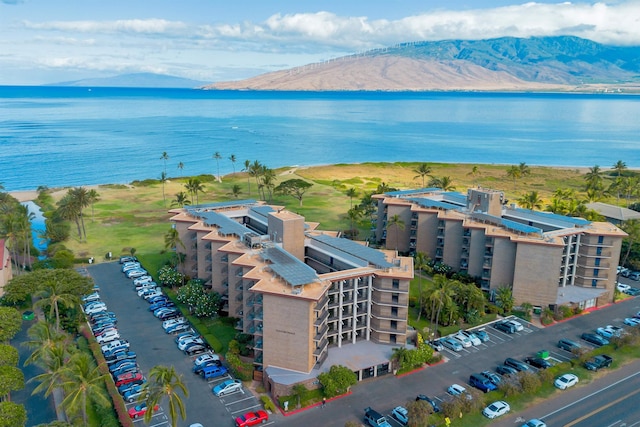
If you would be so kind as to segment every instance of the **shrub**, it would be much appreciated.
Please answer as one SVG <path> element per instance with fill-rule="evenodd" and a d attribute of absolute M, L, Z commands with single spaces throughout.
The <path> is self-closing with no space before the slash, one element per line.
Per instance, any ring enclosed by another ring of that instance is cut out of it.
<path fill-rule="evenodd" d="M 265 410 L 272 412 L 276 412 L 276 407 L 272 400 L 266 395 L 261 395 L 260 398 L 261 401 Z"/>
<path fill-rule="evenodd" d="M 518 379 L 522 392 L 528 394 L 533 394 L 539 390 L 542 385 L 542 383 L 539 376 L 532 372 L 520 372 L 518 375 Z"/>

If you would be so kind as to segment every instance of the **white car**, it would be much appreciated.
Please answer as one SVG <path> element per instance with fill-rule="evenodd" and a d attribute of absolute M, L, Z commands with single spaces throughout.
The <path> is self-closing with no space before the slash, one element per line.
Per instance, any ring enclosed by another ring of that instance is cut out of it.
<path fill-rule="evenodd" d="M 83 303 L 87 303 L 100 300 L 100 295 L 98 292 L 94 292 L 94 293 L 84 296 L 82 298 Z"/>
<path fill-rule="evenodd" d="M 560 388 L 558 389 L 564 390 L 568 388 L 573 386 L 579 382 L 579 380 L 577 376 L 573 374 L 564 374 L 556 379 L 554 382 L 555 387 Z"/>
<path fill-rule="evenodd" d="M 121 270 L 124 274 L 125 273 L 128 271 L 135 269 L 141 269 L 141 264 L 137 262 L 129 262 L 122 265 Z"/>
<path fill-rule="evenodd" d="M 96 341 L 100 344 L 104 344 L 121 338 L 117 330 L 110 330 L 104 334 L 97 337 L 96 336 Z"/>
<path fill-rule="evenodd" d="M 452 384 L 452 385 L 448 387 L 447 391 L 450 395 L 454 396 L 458 396 L 467 393 L 466 388 L 458 384 Z"/>
<path fill-rule="evenodd" d="M 193 338 L 191 339 L 186 339 L 182 341 L 179 342 L 178 345 L 179 350 L 183 351 L 191 344 L 204 344 L 204 340 L 200 338 Z"/>
<path fill-rule="evenodd" d="M 104 353 L 120 347 L 128 349 L 130 346 L 129 342 L 125 340 L 116 340 L 108 343 L 109 344 L 102 345 L 101 349 L 102 353 Z"/>
<path fill-rule="evenodd" d="M 163 322 L 162 326 L 165 330 L 170 327 L 178 324 L 182 324 L 187 322 L 187 319 L 183 317 L 179 317 L 179 318 L 172 319 L 164 321 Z"/>
<path fill-rule="evenodd" d="M 475 335 L 476 334 L 470 331 L 460 331 L 459 334 L 461 334 L 467 337 L 471 342 L 473 346 L 476 346 L 481 345 L 482 342 L 479 337 Z"/>
<path fill-rule="evenodd" d="M 618 282 L 616 285 L 617 290 L 620 292 L 625 292 L 631 288 L 631 286 L 626 284 L 620 283 Z"/>
<path fill-rule="evenodd" d="M 212 391 L 216 396 L 220 397 L 227 394 L 238 391 L 242 391 L 242 382 L 237 379 L 231 379 L 225 381 L 222 383 L 215 386 Z"/>
<path fill-rule="evenodd" d="M 510 324 L 514 326 L 516 331 L 523 331 L 524 327 L 523 326 L 520 322 L 517 321 L 512 319 L 509 319 L 505 321 L 505 323 Z"/>
<path fill-rule="evenodd" d="M 509 412 L 510 408 L 509 404 L 503 401 L 496 401 L 486 407 L 483 411 L 483 415 L 490 419 L 494 419 L 495 418 L 503 415 Z"/>
<path fill-rule="evenodd" d="M 142 276 L 133 280 L 133 284 L 137 286 L 138 285 L 151 282 L 153 281 L 153 278 L 151 276 L 147 275 L 143 276 Z"/>
<path fill-rule="evenodd" d="M 90 315 L 105 311 L 107 311 L 107 307 L 105 303 L 100 303 L 98 304 L 94 304 L 87 308 L 85 308 L 85 314 Z"/>
<path fill-rule="evenodd" d="M 127 277 L 132 279 L 135 278 L 141 277 L 149 274 L 148 273 L 146 270 L 131 270 L 126 273 L 125 273 Z"/>
<path fill-rule="evenodd" d="M 473 345 L 472 344 L 471 340 L 464 335 L 460 333 L 455 334 L 451 337 L 456 340 L 465 348 L 471 347 Z"/>
<path fill-rule="evenodd" d="M 205 363 L 218 361 L 220 360 L 219 356 L 215 354 L 212 352 L 207 352 L 209 353 L 202 354 L 195 359 L 194 361 L 194 365 L 199 366 L 204 365 Z"/>
<path fill-rule="evenodd" d="M 154 287 L 156 288 L 151 287 L 147 287 L 141 289 L 137 291 L 138 296 L 143 297 L 148 294 L 149 294 L 156 292 L 160 292 L 161 294 L 162 289 L 159 287 Z"/>
<path fill-rule="evenodd" d="M 162 296 L 163 294 L 164 293 L 160 290 L 154 290 L 154 291 L 143 294 L 143 298 L 148 301 L 149 300 L 152 298 Z"/>

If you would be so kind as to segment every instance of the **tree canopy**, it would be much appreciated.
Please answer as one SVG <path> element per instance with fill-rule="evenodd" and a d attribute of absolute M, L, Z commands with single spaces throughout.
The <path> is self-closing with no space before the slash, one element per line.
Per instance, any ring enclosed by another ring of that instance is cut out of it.
<path fill-rule="evenodd" d="M 6 343 L 10 341 L 20 330 L 22 325 L 22 318 L 20 313 L 17 309 L 10 307 L 0 307 L 0 343 Z"/>
<path fill-rule="evenodd" d="M 305 193 L 313 184 L 301 179 L 290 179 L 280 183 L 274 190 L 283 194 L 290 195 L 295 198 L 299 201 L 299 206 L 302 206 L 303 197 Z"/>
<path fill-rule="evenodd" d="M 357 383 L 357 377 L 355 373 L 347 367 L 340 365 L 333 365 L 328 372 L 321 373 L 318 378 L 323 387 L 325 397 L 331 397 L 348 392 L 350 387 Z"/>

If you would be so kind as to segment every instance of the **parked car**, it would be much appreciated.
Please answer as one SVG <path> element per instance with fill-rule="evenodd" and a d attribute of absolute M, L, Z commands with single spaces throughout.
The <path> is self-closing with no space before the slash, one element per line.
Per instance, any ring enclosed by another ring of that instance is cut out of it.
<path fill-rule="evenodd" d="M 181 317 L 179 318 L 173 319 L 165 321 L 162 324 L 163 328 L 166 328 L 175 325 L 185 323 L 187 322 L 187 319 L 183 317 Z"/>
<path fill-rule="evenodd" d="M 632 287 L 629 285 L 618 282 L 616 285 L 616 287 L 617 291 L 625 293 L 623 292 L 625 292 Z"/>
<path fill-rule="evenodd" d="M 365 408 L 364 422 L 371 427 L 391 427 L 391 425 L 384 416 L 377 411 L 369 407 Z"/>
<path fill-rule="evenodd" d="M 500 376 L 488 370 L 484 370 L 479 374 L 491 381 L 494 385 L 498 386 L 501 382 L 502 380 Z"/>
<path fill-rule="evenodd" d="M 163 294 L 161 295 L 147 298 L 147 302 L 152 305 L 160 301 L 166 301 L 167 299 L 166 295 Z"/>
<path fill-rule="evenodd" d="M 209 362 L 220 361 L 220 357 L 212 352 L 207 352 L 209 353 L 202 354 L 197 357 L 194 361 L 194 366 L 199 366 Z"/>
<path fill-rule="evenodd" d="M 496 371 L 497 373 L 504 376 L 513 375 L 517 374 L 518 372 L 517 370 L 509 366 L 505 365 L 501 365 L 497 366 Z"/>
<path fill-rule="evenodd" d="M 460 333 L 454 334 L 456 335 L 451 336 L 451 338 L 456 340 L 465 348 L 471 347 L 473 345 L 470 339 L 464 335 Z"/>
<path fill-rule="evenodd" d="M 127 359 L 123 360 L 121 360 L 114 363 L 108 366 L 109 371 L 112 373 L 122 368 L 134 366 L 138 366 L 137 365 L 136 361 Z"/>
<path fill-rule="evenodd" d="M 142 276 L 138 278 L 133 279 L 133 285 L 136 286 L 147 283 L 153 282 L 153 280 L 152 276 L 148 275 L 144 276 Z"/>
<path fill-rule="evenodd" d="M 588 342 L 597 346 L 601 346 L 609 344 L 609 341 L 599 335 L 592 333 L 583 333 L 580 338 Z"/>
<path fill-rule="evenodd" d="M 240 416 L 235 419 L 236 425 L 238 427 L 248 427 L 266 423 L 269 419 L 267 411 L 262 410 L 257 410 L 259 411 L 245 413 L 245 414 Z"/>
<path fill-rule="evenodd" d="M 125 365 L 120 368 L 115 370 L 116 371 L 111 372 L 113 378 L 117 378 L 117 377 L 126 373 L 136 373 L 140 372 L 140 370 L 139 366 L 135 365 L 131 366 L 132 365 Z"/>
<path fill-rule="evenodd" d="M 118 347 L 124 347 L 128 349 L 130 345 L 128 341 L 126 340 L 118 340 L 111 342 L 102 346 L 101 347 L 101 351 L 104 353 Z"/>
<path fill-rule="evenodd" d="M 220 377 L 228 374 L 228 370 L 226 367 L 213 364 L 213 365 L 205 367 L 200 371 L 200 375 L 205 379 Z"/>
<path fill-rule="evenodd" d="M 435 340 L 428 341 L 428 345 L 433 348 L 433 350 L 437 351 L 441 351 L 445 348 L 439 339 L 437 339 Z"/>
<path fill-rule="evenodd" d="M 127 373 L 116 377 L 115 381 L 116 388 L 126 384 L 142 384 L 144 378 L 141 373 Z"/>
<path fill-rule="evenodd" d="M 458 384 L 453 383 L 455 384 L 453 384 L 447 388 L 447 393 L 453 396 L 467 395 L 467 399 L 471 399 L 471 395 L 467 393 L 467 392 L 466 388 Z"/>
<path fill-rule="evenodd" d="M 640 281 L 640 272 L 635 271 L 629 275 L 629 279 L 636 281 Z"/>
<path fill-rule="evenodd" d="M 446 348 L 453 351 L 458 352 L 462 350 L 463 348 L 461 344 L 456 340 L 451 339 L 453 338 L 447 337 L 445 337 L 440 339 L 441 344 Z"/>
<path fill-rule="evenodd" d="M 81 299 L 83 303 L 86 303 L 94 301 L 99 301 L 101 298 L 99 293 L 98 292 L 94 292 L 94 293 L 89 294 L 82 297 Z"/>
<path fill-rule="evenodd" d="M 482 341 L 474 332 L 462 330 L 458 333 L 463 335 L 468 338 L 471 342 L 473 346 L 477 346 L 482 344 Z"/>
<path fill-rule="evenodd" d="M 212 360 L 199 365 L 194 365 L 192 369 L 193 373 L 197 375 L 201 375 L 199 374 L 206 368 L 210 366 L 222 366 L 222 364 L 220 360 Z"/>
<path fill-rule="evenodd" d="M 193 355 L 205 352 L 211 349 L 210 345 L 207 343 L 195 343 L 195 342 L 189 344 L 185 346 L 184 350 L 183 350 L 186 355 Z"/>
<path fill-rule="evenodd" d="M 131 403 L 137 400 L 141 397 L 146 394 L 143 386 L 141 385 L 134 385 L 130 390 L 126 391 L 123 395 L 123 399 L 128 402 Z"/>
<path fill-rule="evenodd" d="M 149 307 L 149 311 L 154 313 L 157 309 L 162 308 L 175 308 L 176 306 L 173 302 L 168 299 L 169 298 L 163 297 L 165 298 L 160 299 L 155 302 L 151 303 Z"/>
<path fill-rule="evenodd" d="M 601 336 L 607 339 L 610 339 L 614 337 L 618 337 L 620 336 L 620 332 L 618 330 L 614 329 L 612 325 L 608 325 L 604 327 L 599 327 L 596 329 L 596 333 Z"/>
<path fill-rule="evenodd" d="M 624 324 L 630 326 L 640 326 L 640 319 L 639 319 L 631 317 L 629 318 L 625 318 L 624 320 Z"/>
<path fill-rule="evenodd" d="M 408 423 L 408 411 L 405 407 L 401 406 L 396 406 L 392 411 L 392 415 L 399 423 L 403 425 L 407 425 Z"/>
<path fill-rule="evenodd" d="M 487 342 L 490 341 L 490 338 L 488 334 L 484 328 L 474 331 L 475 335 L 483 342 Z"/>
<path fill-rule="evenodd" d="M 159 287 L 146 287 L 141 289 L 137 292 L 138 296 L 143 297 L 154 293 L 158 293 L 158 295 L 163 295 L 162 293 L 162 289 Z"/>
<path fill-rule="evenodd" d="M 121 256 L 119 259 L 119 263 L 122 264 L 126 263 L 127 262 L 136 262 L 138 261 L 136 257 L 134 256 Z"/>
<path fill-rule="evenodd" d="M 148 409 L 146 403 L 142 403 L 137 405 L 131 408 L 129 408 L 128 413 L 130 417 L 130 418 L 135 419 L 141 417 L 143 417 L 146 413 Z M 159 405 L 155 405 L 153 408 L 153 412 L 158 411 L 159 409 Z"/>
<path fill-rule="evenodd" d="M 500 331 L 508 334 L 512 334 L 516 332 L 515 326 L 504 321 L 498 321 L 492 324 L 492 326 L 496 329 Z"/>
<path fill-rule="evenodd" d="M 548 361 L 540 357 L 526 357 L 525 360 L 526 363 L 536 368 L 541 369 L 546 369 L 552 366 L 552 364 Z"/>
<path fill-rule="evenodd" d="M 490 419 L 494 419 L 495 418 L 503 415 L 509 412 L 510 408 L 509 404 L 503 401 L 498 401 L 492 403 L 483 410 L 483 415 Z"/>
<path fill-rule="evenodd" d="M 165 328 L 165 332 L 168 334 L 172 334 L 182 332 L 191 328 L 190 324 L 186 323 L 180 323 L 182 324 L 178 324 L 172 325 L 167 328 Z"/>
<path fill-rule="evenodd" d="M 513 319 L 504 320 L 506 321 L 504 322 L 510 325 L 513 325 L 515 329 L 515 331 L 519 332 L 524 330 L 524 327 L 520 322 Z"/>
<path fill-rule="evenodd" d="M 640 295 L 640 288 L 634 287 L 630 287 L 625 293 L 632 296 L 636 296 Z"/>
<path fill-rule="evenodd" d="M 121 360 L 135 360 L 137 356 L 135 352 L 130 351 L 124 352 L 126 351 L 120 351 L 122 352 L 117 352 L 112 355 L 109 358 L 105 357 L 107 364 L 111 364 L 117 362 Z"/>
<path fill-rule="evenodd" d="M 440 412 L 440 408 L 436 400 L 428 396 L 423 394 L 419 394 L 416 398 L 416 401 L 421 400 L 425 401 L 428 403 L 432 406 L 434 412 Z"/>
<path fill-rule="evenodd" d="M 475 373 L 470 375 L 469 380 L 469 384 L 485 393 L 492 391 L 497 389 L 497 387 L 491 380 L 480 374 Z"/>
<path fill-rule="evenodd" d="M 104 344 L 121 338 L 117 330 L 110 330 L 110 331 L 102 335 L 100 335 L 96 337 L 96 341 L 100 344 Z"/>
<path fill-rule="evenodd" d="M 513 358 L 506 358 L 504 362 L 504 365 L 509 366 L 521 372 L 530 370 L 529 369 L 529 367 L 523 362 Z"/>
<path fill-rule="evenodd" d="M 204 340 L 200 337 L 191 337 L 189 338 L 185 338 L 181 340 L 178 341 L 177 345 L 179 350 L 183 351 L 191 344 L 205 344 Z"/>
<path fill-rule="evenodd" d="M 148 273 L 146 270 L 131 270 L 126 273 L 125 272 L 126 277 L 131 278 L 131 279 L 141 277 L 149 274 Z"/>
<path fill-rule="evenodd" d="M 156 317 L 161 320 L 169 320 L 177 318 L 182 317 L 182 313 L 178 310 L 169 308 L 164 310 L 154 313 L 155 317 Z"/>
<path fill-rule="evenodd" d="M 583 366 L 587 369 L 593 371 L 597 371 L 600 369 L 610 367 L 613 361 L 613 358 L 607 355 L 602 354 L 594 357 L 591 359 L 585 362 Z"/>
<path fill-rule="evenodd" d="M 567 339 L 563 338 L 558 341 L 558 347 L 564 350 L 572 353 L 580 350 L 582 347 L 580 344 L 572 340 Z"/>
<path fill-rule="evenodd" d="M 98 303 L 90 306 L 91 307 L 85 308 L 85 313 L 89 315 L 95 314 L 101 312 L 106 312 L 107 308 L 106 304 L 102 303 Z"/>
<path fill-rule="evenodd" d="M 121 269 L 122 272 L 125 273 L 128 271 L 135 269 L 139 269 L 141 268 L 141 264 L 138 262 L 125 262 L 127 263 L 123 263 Z"/>
<path fill-rule="evenodd" d="M 224 395 L 242 390 L 242 382 L 237 379 L 229 379 L 215 386 L 212 390 L 215 396 L 220 397 Z"/>
<path fill-rule="evenodd" d="M 573 386 L 579 382 L 579 380 L 577 376 L 573 374 L 564 374 L 556 379 L 554 382 L 555 387 L 556 387 L 562 390 L 566 389 Z"/>
<path fill-rule="evenodd" d="M 143 377 L 143 380 L 139 382 L 126 383 L 119 386 L 117 386 L 117 391 L 118 389 L 119 394 L 123 395 L 128 391 L 134 388 L 135 386 L 139 385 L 143 385 L 147 382 L 146 381 Z"/>

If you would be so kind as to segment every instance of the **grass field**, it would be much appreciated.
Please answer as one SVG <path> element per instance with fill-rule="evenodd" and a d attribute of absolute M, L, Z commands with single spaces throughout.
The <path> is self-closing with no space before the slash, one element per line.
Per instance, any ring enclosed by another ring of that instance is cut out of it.
<path fill-rule="evenodd" d="M 99 263 L 110 250 L 116 256 L 135 248 L 137 254 L 158 254 L 164 250 L 164 237 L 170 226 L 168 211 L 175 196 L 179 191 L 185 191 L 186 178 L 171 178 L 164 186 L 158 181 L 150 180 L 123 185 L 100 185 L 96 189 L 101 199 L 86 210 L 87 242 L 81 242 L 73 237 L 66 245 L 79 257 L 94 256 Z M 414 171 L 420 163 L 361 163 L 299 168 L 284 168 L 276 170 L 277 183 L 291 178 L 301 178 L 314 184 L 304 196 L 302 206 L 293 197 L 274 194 L 271 203 L 285 207 L 304 216 L 308 221 L 319 222 L 322 229 L 333 230 L 347 230 L 351 226 L 346 215 L 352 201 L 346 194 L 347 189 L 354 188 L 358 195 L 352 200 L 355 205 L 366 192 L 372 192 L 382 183 L 401 189 L 419 188 L 423 186 L 422 178 Z M 434 177 L 449 176 L 457 190 L 464 193 L 469 187 L 482 186 L 505 192 L 507 199 L 515 200 L 527 192 L 535 190 L 546 203 L 557 188 L 573 189 L 580 193 L 584 188 L 584 169 L 573 169 L 530 166 L 531 174 L 514 181 L 506 176 L 507 165 L 465 164 L 449 164 L 429 163 Z M 233 200 L 232 187 L 237 184 L 241 187 L 240 199 L 259 198 L 255 181 L 243 173 L 224 176 L 222 182 L 216 182 L 212 176 L 202 176 L 205 191 L 198 196 L 199 203 Z M 368 224 L 364 219 L 358 226 L 361 240 L 368 237 Z M 54 199 L 60 199 L 67 190 L 62 189 L 53 193 Z M 615 197 L 604 202 L 616 203 Z"/>

